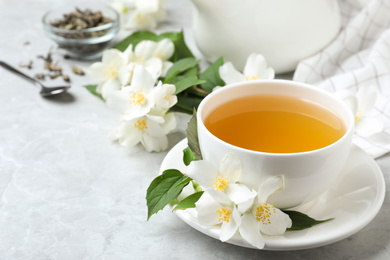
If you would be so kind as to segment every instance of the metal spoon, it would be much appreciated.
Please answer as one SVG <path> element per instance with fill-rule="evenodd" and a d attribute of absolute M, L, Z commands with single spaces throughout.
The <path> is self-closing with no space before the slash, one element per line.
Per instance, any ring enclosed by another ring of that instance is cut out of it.
<path fill-rule="evenodd" d="M 69 86 L 63 86 L 51 87 L 47 87 L 45 86 L 35 79 L 25 74 L 6 63 L 2 61 L 0 61 L 0 65 L 11 72 L 16 73 L 14 74 L 18 75 L 31 82 L 35 85 L 40 88 L 40 94 L 45 97 L 59 94 L 64 92 L 71 87 Z"/>

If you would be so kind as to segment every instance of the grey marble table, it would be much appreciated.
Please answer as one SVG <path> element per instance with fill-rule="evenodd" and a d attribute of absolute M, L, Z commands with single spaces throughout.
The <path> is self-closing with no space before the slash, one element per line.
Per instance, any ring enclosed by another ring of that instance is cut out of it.
<path fill-rule="evenodd" d="M 116 114 L 85 89 L 84 85 L 92 83 L 88 78 L 71 74 L 70 65 L 77 65 L 85 69 L 92 63 L 62 59 L 62 55 L 54 55 L 66 72 L 71 75 L 72 87 L 68 95 L 50 99 L 41 98 L 35 88 L 25 81 L 0 68 L 0 259 L 390 259 L 390 204 L 388 195 L 376 218 L 360 231 L 344 240 L 322 247 L 305 250 L 277 252 L 248 249 L 221 242 L 194 230 L 167 209 L 147 221 L 145 194 L 148 185 L 158 172 L 166 153 L 147 153 L 140 147 L 129 149 L 112 142 L 106 137 L 115 123 Z M 41 20 L 43 13 L 60 1 L 29 0 L 17 1 L 0 0 L 0 59 L 8 62 L 16 67 L 34 59 L 34 69 L 24 71 L 32 75 L 42 70 L 44 61 L 37 59 L 37 55 L 45 55 L 54 44 L 44 35 Z M 189 0 L 168 0 L 165 5 L 169 15 L 168 19 L 157 31 L 184 30 L 187 42 L 197 55 L 191 33 L 191 19 L 192 5 Z M 376 160 L 382 170 L 389 190 L 390 156 L 386 155 Z M 170 149 L 184 137 L 183 130 L 169 136 Z M 61 79 L 45 81 L 51 84 L 62 83 Z M 182 128 L 188 118 L 181 117 Z M 127 32 L 121 32 L 118 39 L 125 36 Z"/>

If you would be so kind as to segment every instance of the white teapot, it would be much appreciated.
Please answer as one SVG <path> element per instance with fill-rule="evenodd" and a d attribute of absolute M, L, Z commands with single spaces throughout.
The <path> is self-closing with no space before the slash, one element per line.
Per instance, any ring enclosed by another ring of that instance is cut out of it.
<path fill-rule="evenodd" d="M 243 69 L 247 58 L 250 54 L 255 52 L 264 55 L 269 66 L 274 68 L 277 74 L 293 71 L 300 60 L 304 59 L 314 54 L 323 48 L 333 40 L 340 30 L 340 14 L 337 0 L 192 0 L 195 6 L 195 11 L 193 25 L 194 38 L 197 46 L 206 59 L 212 62 L 223 55 L 225 61 L 231 61 L 237 69 Z"/>

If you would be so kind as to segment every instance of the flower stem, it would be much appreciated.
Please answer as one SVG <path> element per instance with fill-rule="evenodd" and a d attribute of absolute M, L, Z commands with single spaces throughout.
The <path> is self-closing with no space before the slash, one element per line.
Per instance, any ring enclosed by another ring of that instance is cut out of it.
<path fill-rule="evenodd" d="M 188 93 L 189 92 L 193 94 L 201 97 L 205 97 L 209 94 L 211 93 L 209 92 L 197 87 L 193 87 L 195 88 L 188 89 Z"/>

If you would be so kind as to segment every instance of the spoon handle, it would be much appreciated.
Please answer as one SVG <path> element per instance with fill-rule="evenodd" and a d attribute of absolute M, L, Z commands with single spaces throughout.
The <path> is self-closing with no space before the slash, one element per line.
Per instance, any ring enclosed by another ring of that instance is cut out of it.
<path fill-rule="evenodd" d="M 6 63 L 2 61 L 0 61 L 0 66 L 1 66 L 11 72 L 15 73 L 15 74 L 20 76 L 36 85 L 40 87 L 42 87 L 42 84 L 40 82 L 33 78 L 25 74 L 18 70 Z"/>

